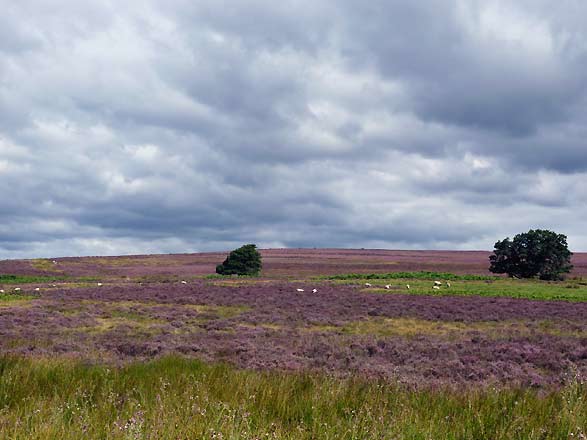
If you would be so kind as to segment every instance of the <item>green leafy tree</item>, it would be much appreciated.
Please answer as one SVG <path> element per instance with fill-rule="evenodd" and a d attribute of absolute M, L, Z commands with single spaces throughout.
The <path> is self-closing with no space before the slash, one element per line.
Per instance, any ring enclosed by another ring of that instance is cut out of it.
<path fill-rule="evenodd" d="M 536 229 L 516 235 L 512 241 L 508 238 L 495 243 L 494 254 L 490 256 L 490 271 L 494 273 L 507 273 L 510 277 L 527 278 L 538 277 L 543 280 L 559 280 L 563 278 L 563 274 L 570 272 L 573 267 L 570 262 L 572 254 L 568 248 L 566 236 L 547 230 Z"/>
<path fill-rule="evenodd" d="M 234 275 L 232 274 L 254 276 L 258 275 L 262 267 L 261 256 L 257 249 L 255 244 L 248 244 L 232 251 L 222 264 L 219 264 L 216 268 L 216 273 L 224 275 Z"/>

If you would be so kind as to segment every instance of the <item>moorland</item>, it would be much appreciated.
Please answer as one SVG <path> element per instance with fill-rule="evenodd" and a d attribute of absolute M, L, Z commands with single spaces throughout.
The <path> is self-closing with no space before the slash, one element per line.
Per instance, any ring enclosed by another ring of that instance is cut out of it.
<path fill-rule="evenodd" d="M 229 439 L 278 438 L 330 438 L 334 439 L 395 438 L 513 439 L 584 438 L 587 427 L 587 387 L 587 254 L 573 255 L 574 272 L 564 281 L 517 280 L 488 273 L 488 252 L 303 249 L 262 250 L 263 270 L 260 277 L 217 276 L 213 269 L 226 255 L 222 253 L 67 258 L 0 261 L 0 418 L 0 438 L 218 438 Z"/>

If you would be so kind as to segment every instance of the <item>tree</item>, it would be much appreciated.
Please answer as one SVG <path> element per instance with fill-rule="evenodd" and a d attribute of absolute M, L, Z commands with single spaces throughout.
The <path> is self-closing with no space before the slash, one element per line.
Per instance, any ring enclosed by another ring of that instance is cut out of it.
<path fill-rule="evenodd" d="M 260 253 L 257 250 L 255 244 L 248 244 L 232 251 L 224 261 L 224 262 L 216 267 L 216 273 L 224 275 L 234 275 L 232 274 L 254 276 L 259 274 L 262 265 Z"/>
<path fill-rule="evenodd" d="M 494 273 L 507 273 L 510 277 L 529 278 L 538 277 L 543 280 L 561 280 L 564 274 L 570 272 L 573 267 L 570 262 L 572 254 L 568 248 L 566 236 L 547 230 L 536 229 L 515 236 L 511 241 L 509 237 L 495 243 L 494 254 L 490 256 L 490 271 Z"/>

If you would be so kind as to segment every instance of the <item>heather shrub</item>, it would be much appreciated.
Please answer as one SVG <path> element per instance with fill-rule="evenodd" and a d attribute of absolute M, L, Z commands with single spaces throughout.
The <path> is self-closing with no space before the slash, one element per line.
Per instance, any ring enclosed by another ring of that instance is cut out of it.
<path fill-rule="evenodd" d="M 261 256 L 257 250 L 255 244 L 247 244 L 231 252 L 224 262 L 216 267 L 216 273 L 222 275 L 237 275 L 254 276 L 258 275 L 262 267 Z"/>

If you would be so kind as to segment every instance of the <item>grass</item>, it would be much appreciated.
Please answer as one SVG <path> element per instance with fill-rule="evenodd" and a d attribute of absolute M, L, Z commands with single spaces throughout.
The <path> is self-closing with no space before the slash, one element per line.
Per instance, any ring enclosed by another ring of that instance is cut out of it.
<path fill-rule="evenodd" d="M 242 274 L 240 275 L 236 274 L 230 275 L 226 275 L 214 273 L 215 274 L 211 274 L 200 276 L 202 279 L 216 280 L 245 279 L 255 279 L 259 278 L 259 275 L 252 275 Z"/>
<path fill-rule="evenodd" d="M 149 301 L 134 301 L 128 300 L 106 301 L 91 299 L 93 300 L 79 300 L 74 303 L 78 306 L 76 308 L 67 310 L 71 313 L 79 313 L 85 311 L 86 306 L 98 304 L 102 306 L 102 310 L 109 311 L 112 316 L 119 317 L 127 317 L 139 319 L 146 316 L 156 308 L 180 308 L 191 309 L 203 314 L 212 315 L 222 318 L 231 318 L 251 310 L 250 306 L 240 306 L 238 305 L 230 306 L 199 304 L 186 304 L 164 303 Z M 129 310 L 134 307 L 140 310 Z"/>
<path fill-rule="evenodd" d="M 230 306 L 187 304 L 182 305 L 165 303 L 129 301 L 108 301 L 82 300 L 77 303 L 77 307 L 65 309 L 58 309 L 62 315 L 74 316 L 84 312 L 89 304 L 100 304 L 105 316 L 95 317 L 96 325 L 84 325 L 71 329 L 70 331 L 85 333 L 89 335 L 115 331 L 124 326 L 126 331 L 132 331 L 134 336 L 140 338 L 147 335 L 151 336 L 162 333 L 161 327 L 169 323 L 169 319 L 154 317 L 153 313 L 159 308 L 168 308 L 172 307 L 190 309 L 196 311 L 199 315 L 191 320 L 186 320 L 183 326 L 173 329 L 174 334 L 194 333 L 201 330 L 200 326 L 214 319 L 232 318 L 251 310 L 246 306 Z"/>
<path fill-rule="evenodd" d="M 378 274 L 376 279 L 372 273 L 360 279 L 357 274 L 339 275 L 327 278 L 336 283 L 361 285 L 368 281 L 373 286 L 362 290 L 365 292 L 393 294 L 393 293 L 429 295 L 461 295 L 468 296 L 472 295 L 492 297 L 506 297 L 539 300 L 587 301 L 587 283 L 582 279 L 578 278 L 560 282 L 551 282 L 532 279 L 528 280 L 522 280 L 498 277 L 479 277 L 467 275 L 456 275 L 431 272 L 409 272 L 410 276 L 402 278 L 397 275 L 407 274 L 399 272 L 395 274 Z M 433 290 L 433 280 L 442 280 L 442 287 L 438 290 Z M 415 274 L 432 274 L 418 278 Z M 391 289 L 385 289 L 384 285 L 391 285 Z M 450 289 L 446 284 L 447 280 L 450 284 Z M 405 288 L 408 283 L 411 289 Z"/>
<path fill-rule="evenodd" d="M 26 299 L 25 295 L 10 293 L 0 293 L 0 302 L 4 302 L 15 301 L 19 300 Z"/>
<path fill-rule="evenodd" d="M 416 272 L 401 272 L 364 274 L 360 273 L 339 274 L 337 275 L 316 277 L 317 279 L 334 280 L 371 280 L 382 279 L 386 280 L 399 279 L 415 279 L 438 280 L 496 280 L 502 278 L 495 276 L 473 275 L 470 274 L 460 275 L 450 273 L 422 271 L 418 271 Z"/>
<path fill-rule="evenodd" d="M 159 274 L 153 274 L 149 275 L 144 275 L 130 279 L 135 282 L 144 283 L 174 283 L 180 280 L 179 276 L 175 275 Z M 122 277 L 125 278 L 127 277 Z"/>
<path fill-rule="evenodd" d="M 31 296 L 15 296 L 13 297 L 1 295 L 0 298 L 0 310 L 8 308 L 17 307 L 27 307 L 32 305 L 31 300 L 35 298 Z"/>
<path fill-rule="evenodd" d="M 201 277 L 205 279 L 213 279 L 211 280 L 220 279 L 228 279 L 237 277 L 238 276 L 233 277 L 232 275 L 225 275 L 219 274 L 213 273 L 215 274 L 202 275 Z"/>
<path fill-rule="evenodd" d="M 91 333 L 100 333 L 110 331 L 120 326 L 127 326 L 133 328 L 133 329 L 142 333 L 152 331 L 151 327 L 156 324 L 161 324 L 165 321 L 132 315 L 128 315 L 120 314 L 119 315 L 105 318 L 97 318 L 96 320 L 98 324 L 93 327 L 83 328 L 84 331 Z"/>
<path fill-rule="evenodd" d="M 228 318 L 235 317 L 252 309 L 247 306 L 230 306 L 208 305 L 197 305 L 187 304 L 183 307 L 192 308 L 201 313 L 203 313 L 215 315 L 221 318 Z"/>
<path fill-rule="evenodd" d="M 209 365 L 196 361 L 173 357 L 121 367 L 89 366 L 69 360 L 5 358 L 0 358 L 0 438 L 13 439 L 199 439 L 456 439 L 555 439 L 582 438 L 587 427 L 587 389 L 580 380 L 573 380 L 561 390 L 542 394 L 532 390 L 488 388 L 482 391 L 410 390 L 380 381 L 335 378 L 317 374 L 242 371 L 223 365 Z"/>
<path fill-rule="evenodd" d="M 26 303 L 31 300 L 38 296 L 26 294 L 21 292 L 12 292 L 10 293 L 0 293 L 0 307 L 5 306 L 20 305 Z"/>
<path fill-rule="evenodd" d="M 36 276 L 24 275 L 4 274 L 0 274 L 0 284 L 17 284 L 38 283 L 42 283 L 58 281 L 62 281 L 67 279 L 67 277 L 61 276 Z"/>
<path fill-rule="evenodd" d="M 58 272 L 58 273 L 62 272 L 60 268 L 53 263 L 53 260 L 47 259 L 32 259 L 34 260 L 30 260 L 30 262 L 31 266 L 37 269 L 50 272 Z"/>
<path fill-rule="evenodd" d="M 471 338 L 471 332 L 481 332 L 493 338 L 500 339 L 508 339 L 515 335 L 550 335 L 583 338 L 587 337 L 586 331 L 572 329 L 553 321 L 543 321 L 535 322 L 522 320 L 465 322 L 453 321 L 436 321 L 413 318 L 384 318 L 378 317 L 356 321 L 352 321 L 340 326 L 328 325 L 321 325 L 306 327 L 301 331 L 311 332 L 315 331 L 322 332 L 337 332 L 342 334 L 365 335 L 373 335 L 381 337 L 389 337 L 394 336 L 412 338 L 424 335 L 433 336 L 455 340 Z"/>

